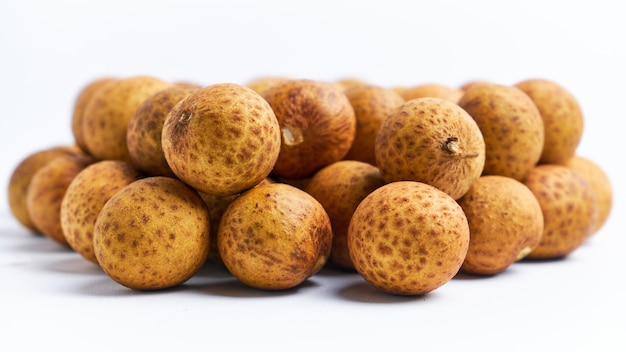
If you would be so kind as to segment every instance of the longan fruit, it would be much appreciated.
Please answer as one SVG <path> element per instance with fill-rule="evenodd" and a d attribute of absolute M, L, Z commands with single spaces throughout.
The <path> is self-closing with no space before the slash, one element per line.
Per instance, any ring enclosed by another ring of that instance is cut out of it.
<path fill-rule="evenodd" d="M 375 152 L 377 164 L 386 182 L 405 181 L 418 181 L 437 187 L 455 199 L 460 198 L 470 188 L 472 183 L 482 174 L 485 161 L 485 143 L 479 127 L 469 114 L 455 103 L 439 98 L 419 98 L 406 101 L 383 121 L 376 138 Z"/>
<path fill-rule="evenodd" d="M 228 270 L 239 280 L 250 287 L 267 290 L 281 290 L 296 287 L 320 270 L 326 263 L 331 250 L 332 234 L 330 220 L 322 205 L 308 193 L 289 185 L 280 183 L 274 183 L 257 186 L 243 193 L 232 201 L 222 216 L 218 232 L 217 243 L 221 259 Z"/>
<path fill-rule="evenodd" d="M 464 93 L 461 89 L 450 87 L 446 85 L 435 83 L 424 83 L 418 85 L 407 87 L 399 91 L 400 94 L 405 101 L 418 98 L 423 98 L 427 97 L 444 99 L 453 103 L 457 103 Z"/>
<path fill-rule="evenodd" d="M 181 101 L 171 111 L 164 123 L 162 134 L 162 146 L 167 162 L 177 177 L 198 191 L 214 195 L 223 196 L 238 194 L 257 185 L 270 174 L 280 151 L 280 128 L 275 115 L 270 106 L 258 93 L 247 87 L 231 83 L 219 83 L 200 89 Z"/>
<path fill-rule="evenodd" d="M 522 182 L 510 177 L 495 175 L 489 175 L 480 177 L 463 197 L 458 200 L 468 220 L 470 231 L 470 237 L 469 248 L 461 269 L 468 273 L 482 275 L 491 275 L 499 273 L 505 270 L 512 264 L 528 255 L 540 242 L 543 231 L 543 216 L 541 207 L 536 197 Z"/>
<path fill-rule="evenodd" d="M 462 209 L 453 198 L 435 187 L 420 182 L 410 181 L 399 181 L 387 184 L 370 193 L 355 210 L 350 223 L 347 237 L 350 256 L 356 269 L 369 284 L 384 292 L 397 295 L 423 295 L 436 289 L 449 281 L 458 273 L 467 252 L 470 238 L 470 232 L 467 219 Z"/>
<path fill-rule="evenodd" d="M 541 164 L 558 164 L 562 165 L 574 155 L 582 136 L 584 125 L 583 113 L 577 99 L 567 90 L 562 86 L 552 81 L 544 79 L 530 79 L 515 84 L 515 86 L 525 92 L 533 101 L 540 112 L 544 125 L 544 145 L 539 162 Z"/>
<path fill-rule="evenodd" d="M 343 160 L 331 164 L 316 172 L 308 183 L 304 190 L 318 200 L 322 205 L 330 218 L 333 236 L 329 262 L 343 269 L 354 270 L 354 266 L 349 255 L 347 240 L 347 235 L 349 224 L 355 209 L 368 194 L 385 184 L 377 167 L 364 162 L 352 160 Z"/>
<path fill-rule="evenodd" d="M 177 179 L 161 176 L 154 176 L 137 180 L 122 188 L 106 202 L 96 220 L 93 236 L 95 255 L 100 266 L 107 275 L 121 285 L 136 290 L 157 290 L 181 285 L 193 276 L 204 264 L 207 258 L 210 239 L 210 222 L 206 205 L 196 191 Z"/>
<path fill-rule="evenodd" d="M 523 180 L 530 171 L 538 162 L 544 146 L 544 127 L 541 115 L 533 101 L 521 90 L 515 87 L 486 83 L 474 85 L 466 90 L 458 105 L 470 114 L 481 130 L 485 143 L 486 151 L 483 175 L 498 175 L 510 177 L 519 181 Z"/>

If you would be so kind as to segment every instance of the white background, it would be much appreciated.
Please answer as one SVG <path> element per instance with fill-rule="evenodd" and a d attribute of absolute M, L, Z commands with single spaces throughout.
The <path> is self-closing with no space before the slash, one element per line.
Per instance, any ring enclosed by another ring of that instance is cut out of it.
<path fill-rule="evenodd" d="M 510 85 L 527 78 L 549 78 L 563 85 L 577 97 L 585 115 L 585 131 L 578 153 L 596 161 L 609 173 L 615 193 L 613 212 L 605 228 L 565 260 L 539 263 L 516 263 L 505 272 L 489 278 L 458 277 L 426 296 L 408 298 L 383 295 L 364 283 L 358 275 L 325 270 L 297 289 L 271 293 L 252 290 L 238 283 L 222 269 L 207 267 L 181 288 L 151 293 L 133 292 L 118 285 L 92 265 L 50 241 L 27 233 L 11 216 L 6 201 L 0 202 L 0 351 L 214 350 L 247 347 L 251 350 L 394 350 L 565 351 L 626 351 L 626 306 L 623 292 L 624 240 L 623 141 L 626 23 L 616 1 L 394 1 L 150 1 L 1 0 L 0 5 L 0 180 L 3 200 L 11 171 L 24 156 L 51 145 L 72 143 L 70 120 L 74 99 L 82 87 L 96 77 L 147 74 L 170 80 L 184 80 L 204 84 L 231 82 L 244 84 L 257 77 L 277 75 L 327 80 L 355 77 L 387 87 L 433 82 L 457 86 L 478 78 Z"/>

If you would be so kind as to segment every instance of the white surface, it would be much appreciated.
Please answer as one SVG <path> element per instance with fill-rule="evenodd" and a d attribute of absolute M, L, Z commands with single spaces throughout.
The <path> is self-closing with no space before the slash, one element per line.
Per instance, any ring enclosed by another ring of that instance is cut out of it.
<path fill-rule="evenodd" d="M 554 2 L 527 0 L 519 3 L 490 1 L 384 2 L 176 1 L 30 1 L 4 0 L 0 5 L 0 181 L 6 185 L 13 169 L 26 154 L 56 144 L 71 143 L 70 120 L 73 101 L 80 88 L 94 77 L 148 74 L 171 80 L 188 80 L 206 84 L 230 81 L 242 83 L 263 75 L 284 75 L 329 80 L 353 76 L 386 86 L 436 82 L 457 86 L 476 78 L 510 84 L 533 76 L 552 79 L 567 87 L 579 100 L 586 116 L 586 129 L 578 152 L 602 164 L 613 181 L 615 200 L 612 216 L 603 230 L 565 260 L 540 263 L 517 263 L 501 275 L 479 279 L 459 276 L 425 297 L 404 298 L 381 294 L 365 284 L 358 275 L 325 270 L 299 288 L 283 292 L 262 292 L 244 287 L 222 270 L 209 266 L 181 288 L 153 293 L 136 293 L 119 286 L 83 259 L 46 239 L 29 234 L 11 217 L 5 200 L 0 203 L 0 351 L 208 350 L 241 347 L 282 350 L 341 350 L 375 349 L 519 351 L 626 351 L 626 307 L 623 297 L 624 199 L 621 143 L 623 116 L 626 51 L 623 38 L 626 28 L 616 1 Z M 6 186 L 1 187 L 0 196 L 6 200 Z"/>

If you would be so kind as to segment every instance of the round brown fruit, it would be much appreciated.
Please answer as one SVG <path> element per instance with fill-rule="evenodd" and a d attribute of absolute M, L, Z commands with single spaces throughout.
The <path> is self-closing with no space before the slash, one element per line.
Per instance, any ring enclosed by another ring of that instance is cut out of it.
<path fill-rule="evenodd" d="M 172 84 L 156 78 L 147 76 L 136 76 L 116 80 L 98 89 L 87 104 L 83 113 L 82 124 L 82 134 L 88 153 L 99 160 L 120 160 L 131 162 L 126 141 L 126 136 L 128 124 L 137 109 L 145 99 L 158 91 L 168 87 Z"/>
<path fill-rule="evenodd" d="M 190 94 L 200 89 L 194 86 L 172 85 L 172 86 L 159 91 L 144 100 L 134 113 L 129 123 L 126 136 L 128 149 L 132 165 L 141 171 L 151 176 L 166 176 L 173 177 L 176 175 L 172 171 L 165 158 L 161 142 L 163 125 L 169 113 L 175 105 Z"/>
<path fill-rule="evenodd" d="M 62 201 L 60 211 L 61 226 L 68 245 L 84 258 L 97 264 L 97 260 L 93 248 L 93 231 L 98 214 L 108 200 L 120 189 L 143 177 L 140 173 L 127 162 L 116 160 L 107 160 L 97 162 L 88 166 L 77 174 L 68 187 Z"/>
<path fill-rule="evenodd" d="M 405 101 L 398 93 L 393 90 L 378 86 L 368 85 L 359 85 L 345 91 L 345 92 L 354 110 L 356 118 L 356 127 L 355 138 L 349 151 L 344 159 L 355 160 L 365 162 L 376 165 L 375 153 L 374 149 L 375 145 L 376 136 L 383 121 L 397 108 Z"/>
<path fill-rule="evenodd" d="M 165 121 L 162 133 L 162 146 L 166 160 L 177 177 L 197 190 L 209 194 L 224 196 L 238 194 L 257 185 L 270 174 L 280 151 L 280 128 L 275 115 L 268 103 L 257 93 L 250 88 L 230 83 L 222 83 L 209 86 L 192 93 L 173 108 Z"/>
<path fill-rule="evenodd" d="M 348 230 L 348 245 L 350 256 L 357 270 L 367 282 L 383 292 L 399 295 L 423 295 L 438 288 L 453 278 L 459 270 L 467 252 L 470 234 L 467 220 L 461 207 L 450 196 L 434 187 L 423 183 L 411 181 L 400 181 L 388 184 L 377 189 L 368 195 L 355 210 Z"/>
<path fill-rule="evenodd" d="M 593 230 L 592 229 L 592 234 L 596 233 L 603 227 L 607 220 L 611 211 L 613 202 L 613 193 L 611 181 L 603 168 L 599 164 L 592 160 L 578 155 L 571 157 L 565 165 L 576 172 L 588 182 L 594 192 L 595 195 L 598 202 L 598 218 Z"/>
<path fill-rule="evenodd" d="M 79 154 L 62 156 L 54 159 L 41 168 L 34 174 L 27 191 L 26 202 L 29 215 L 36 228 L 45 236 L 63 245 L 68 245 L 61 224 L 60 212 L 62 201 L 70 184 L 77 175 L 85 168 L 94 162 L 94 159 L 81 153 Z"/>
<path fill-rule="evenodd" d="M 92 81 L 82 88 L 77 97 L 74 104 L 72 118 L 72 123 L 71 125 L 72 131 L 76 145 L 85 153 L 89 153 L 83 134 L 82 126 L 85 108 L 90 100 L 97 91 L 104 86 L 116 80 L 115 78 L 104 77 L 106 78 L 100 78 Z"/>
<path fill-rule="evenodd" d="M 582 136 L 584 125 L 583 114 L 576 98 L 562 86 L 554 82 L 543 79 L 530 79 L 518 83 L 514 86 L 525 92 L 533 101 L 540 112 L 544 125 L 544 145 L 539 164 L 565 164 L 575 153 Z"/>
<path fill-rule="evenodd" d="M 95 254 L 98 262 L 107 275 L 123 286 L 137 290 L 155 290 L 178 286 L 190 279 L 204 264 L 207 258 L 210 239 L 210 222 L 207 208 L 197 192 L 177 179 L 160 176 L 153 176 L 136 181 L 121 189 L 106 202 L 96 220 L 93 236 Z"/>
<path fill-rule="evenodd" d="M 481 83 L 468 88 L 458 104 L 462 108 L 469 113 L 476 122 L 481 130 L 486 146 L 485 162 L 483 175 L 498 175 L 510 177 L 520 181 L 524 179 L 529 172 L 538 162 L 544 146 L 544 130 L 543 121 L 540 113 L 533 101 L 522 91 L 515 87 L 493 84 Z"/>
<path fill-rule="evenodd" d="M 305 192 L 287 184 L 276 183 L 259 186 L 243 193 L 233 200 L 224 213 L 218 231 L 218 247 L 221 258 L 226 267 L 238 280 L 251 287 L 267 290 L 280 290 L 296 287 L 320 270 L 325 264 L 331 251 L 332 234 L 330 220 L 322 205 L 310 195 Z"/>
<path fill-rule="evenodd" d="M 423 98 L 427 97 L 444 99 L 453 103 L 457 103 L 463 94 L 462 90 L 441 84 L 433 83 L 425 83 L 414 86 L 408 87 L 399 92 L 400 94 L 405 101 L 418 98 Z"/>
<path fill-rule="evenodd" d="M 249 88 L 262 95 L 265 90 L 276 84 L 284 82 L 290 78 L 279 76 L 261 76 L 263 77 L 258 77 L 244 84 Z"/>
<path fill-rule="evenodd" d="M 272 172 L 277 176 L 288 179 L 297 179 L 309 177 L 319 169 L 336 161 L 342 160 L 348 152 L 355 138 L 356 120 L 354 111 L 348 99 L 340 88 L 330 83 L 321 82 L 310 80 L 291 80 L 275 85 L 264 91 L 263 96 L 268 102 L 274 111 L 279 122 L 282 138 L 280 153 Z"/>
<path fill-rule="evenodd" d="M 470 231 L 470 237 L 469 248 L 461 269 L 468 273 L 482 275 L 491 275 L 499 273 L 505 270 L 512 264 L 528 255 L 540 242 L 543 231 L 543 216 L 541 208 L 535 196 L 522 182 L 509 177 L 493 175 L 480 177 L 463 197 L 458 200 L 468 220 Z"/>
<path fill-rule="evenodd" d="M 354 270 L 354 266 L 349 255 L 347 240 L 347 235 L 349 224 L 355 209 L 368 194 L 385 184 L 377 167 L 367 163 L 353 160 L 342 160 L 329 165 L 315 173 L 304 190 L 320 202 L 326 211 L 330 219 L 333 234 L 332 239 L 332 245 L 329 262 L 343 269 Z"/>
<path fill-rule="evenodd" d="M 39 234 L 39 231 L 31 219 L 28 211 L 26 198 L 27 196 L 27 191 L 33 177 L 38 170 L 57 157 L 77 154 L 81 154 L 80 149 L 75 146 L 56 146 L 36 151 L 30 154 L 20 161 L 13 171 L 10 177 L 8 187 L 8 201 L 9 207 L 15 219 L 23 226 L 34 233 Z"/>
<path fill-rule="evenodd" d="M 470 188 L 472 183 L 482 175 L 485 159 L 485 143 L 479 127 L 467 112 L 454 103 L 438 98 L 420 98 L 406 101 L 383 122 L 377 135 L 375 149 L 377 164 L 386 182 L 405 181 L 418 181 L 437 187 L 455 199 L 460 198 Z"/>
<path fill-rule="evenodd" d="M 592 233 L 598 218 L 598 203 L 591 187 L 585 179 L 573 170 L 564 166 L 547 164 L 535 167 L 524 182 L 537 198 L 541 207 L 544 219 L 544 228 L 541 241 L 537 247 L 526 256 L 530 259 L 552 259 L 565 257 L 581 246 Z"/>

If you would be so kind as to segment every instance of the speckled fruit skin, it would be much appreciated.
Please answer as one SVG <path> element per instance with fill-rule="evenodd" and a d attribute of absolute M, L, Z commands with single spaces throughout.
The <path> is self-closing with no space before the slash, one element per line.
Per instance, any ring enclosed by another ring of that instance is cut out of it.
<path fill-rule="evenodd" d="M 77 175 L 85 168 L 94 162 L 94 159 L 89 156 L 82 154 L 69 155 L 56 158 L 42 167 L 34 174 L 27 191 L 26 202 L 28 213 L 36 228 L 44 235 L 62 245 L 68 245 L 61 226 L 60 212 L 62 201 L 70 184 Z"/>
<path fill-rule="evenodd" d="M 356 127 L 355 138 L 350 149 L 344 159 L 361 161 L 376 165 L 375 150 L 374 152 L 376 136 L 383 121 L 397 108 L 405 101 L 396 91 L 379 86 L 369 85 L 358 85 L 346 90 L 345 93 L 354 110 L 357 122 Z"/>
<path fill-rule="evenodd" d="M 272 170 L 280 151 L 280 128 L 275 115 L 268 103 L 257 93 L 248 87 L 230 83 L 222 83 L 206 87 L 190 95 L 174 107 L 165 121 L 162 133 L 162 146 L 166 160 L 177 177 L 197 190 L 209 194 L 224 196 L 238 194 L 259 184 Z"/>
<path fill-rule="evenodd" d="M 294 288 L 319 271 L 326 263 L 331 250 L 332 234 L 330 220 L 322 205 L 309 194 L 290 185 L 278 183 L 259 186 L 247 191 L 232 201 L 222 216 L 217 240 L 220 256 L 227 269 L 239 280 L 250 287 L 267 290 L 280 290 Z"/>
<path fill-rule="evenodd" d="M 414 86 L 408 87 L 401 90 L 400 94 L 405 101 L 418 98 L 423 98 L 427 97 L 444 99 L 453 103 L 457 103 L 464 93 L 461 89 L 450 87 L 442 84 L 430 83 L 425 83 Z"/>
<path fill-rule="evenodd" d="M 281 150 L 272 173 L 280 177 L 288 179 L 297 179 L 309 177 L 319 169 L 336 161 L 342 160 L 348 152 L 355 138 L 356 124 L 356 119 L 354 111 L 348 99 L 340 88 L 330 83 L 308 80 L 291 80 L 275 85 L 264 91 L 263 96 L 268 102 L 274 111 L 279 122 L 282 136 Z"/>
<path fill-rule="evenodd" d="M 143 172 L 151 176 L 164 176 L 175 177 L 175 175 L 166 161 L 161 143 L 162 131 L 164 123 L 168 115 L 175 105 L 183 99 L 200 88 L 193 86 L 172 85 L 172 86 L 159 91 L 144 100 L 134 113 L 128 125 L 127 134 L 127 145 L 132 165 Z"/>
<path fill-rule="evenodd" d="M 542 238 L 538 246 L 526 258 L 533 259 L 552 259 L 564 257 L 580 247 L 592 233 L 598 217 L 598 204 L 591 186 L 578 174 L 565 166 L 557 165 L 539 165 L 533 169 L 524 182 L 538 199 L 544 218 L 544 228 Z"/>
<path fill-rule="evenodd" d="M 14 169 L 10 176 L 7 193 L 9 207 L 14 217 L 22 226 L 36 234 L 40 234 L 32 220 L 28 212 L 26 198 L 28 187 L 33 177 L 38 170 L 49 162 L 57 157 L 82 153 L 77 146 L 55 146 L 48 148 L 35 151 L 23 158 Z"/>
<path fill-rule="evenodd" d="M 477 124 L 467 112 L 454 103 L 438 98 L 420 98 L 407 101 L 394 111 L 382 124 L 376 139 L 375 149 L 377 164 L 386 182 L 405 181 L 418 181 L 437 187 L 455 199 L 460 198 L 482 174 L 485 160 L 485 143 L 481 132 Z"/>
<path fill-rule="evenodd" d="M 544 164 L 558 164 L 562 165 L 575 154 L 578 145 L 582 137 L 584 122 L 583 114 L 576 98 L 562 86 L 549 80 L 541 79 L 530 79 L 515 84 L 515 86 L 525 92 L 534 102 L 541 114 L 544 124 L 544 146 L 539 163 Z"/>
<path fill-rule="evenodd" d="M 468 220 L 470 231 L 470 237 L 469 248 L 461 269 L 468 273 L 482 275 L 493 275 L 504 271 L 512 264 L 528 255 L 541 241 L 543 230 L 543 214 L 539 203 L 533 193 L 522 182 L 509 177 L 492 175 L 480 177 L 463 197 L 458 200 Z"/>
<path fill-rule="evenodd" d="M 350 221 L 356 208 L 364 198 L 376 189 L 385 184 L 377 167 L 364 162 L 351 160 L 342 160 L 329 165 L 316 172 L 304 190 L 318 200 L 322 205 L 330 218 L 333 235 L 331 252 L 329 262 L 343 269 L 354 270 L 354 266 L 349 255 L 347 240 L 347 234 Z"/>
<path fill-rule="evenodd" d="M 120 160 L 131 162 L 127 146 L 126 136 L 128 124 L 134 113 L 144 100 L 158 91 L 168 87 L 172 84 L 154 77 L 144 76 L 134 76 L 116 80 L 100 88 L 87 103 L 82 121 L 82 135 L 89 154 L 100 160 Z"/>
<path fill-rule="evenodd" d="M 598 218 L 591 234 L 596 234 L 604 225 L 608 219 L 613 203 L 613 191 L 611 181 L 604 169 L 596 162 L 588 158 L 579 155 L 575 155 L 567 161 L 565 165 L 576 172 L 588 182 L 595 194 L 598 204 Z"/>
<path fill-rule="evenodd" d="M 383 292 L 399 295 L 422 295 L 437 289 L 453 278 L 459 270 L 467 252 L 469 241 L 469 226 L 463 210 L 450 196 L 434 187 L 423 183 L 411 181 L 400 181 L 388 184 L 375 190 L 364 199 L 354 212 L 348 231 L 348 246 L 350 255 L 356 269 L 366 281 Z"/>
<path fill-rule="evenodd" d="M 83 134 L 82 126 L 85 108 L 92 97 L 99 89 L 107 84 L 116 80 L 115 78 L 109 77 L 103 77 L 89 82 L 88 84 L 81 89 L 74 103 L 71 125 L 73 136 L 76 144 L 84 153 L 89 153 Z"/>
<path fill-rule="evenodd" d="M 468 112 L 476 122 L 481 130 L 485 143 L 486 151 L 483 175 L 498 175 L 510 177 L 519 181 L 523 180 L 530 171 L 538 162 L 544 146 L 544 129 L 542 117 L 534 102 L 522 91 L 515 87 L 485 83 L 472 85 L 457 104 Z"/>
<path fill-rule="evenodd" d="M 93 247 L 93 233 L 97 217 L 104 204 L 119 190 L 129 184 L 143 177 L 143 175 L 127 162 L 115 160 L 106 160 L 97 162 L 88 166 L 77 174 L 68 187 L 61 204 L 60 215 L 62 229 L 68 245 L 84 258 L 97 265 L 97 261 Z"/>
<path fill-rule="evenodd" d="M 210 238 L 210 222 L 207 208 L 197 192 L 177 179 L 160 176 L 153 176 L 136 181 L 124 187 L 108 200 L 97 218 L 94 230 L 94 248 L 97 260 L 101 267 L 113 280 L 126 287 L 137 290 L 155 290 L 178 286 L 192 277 L 203 265 L 207 258 Z"/>

